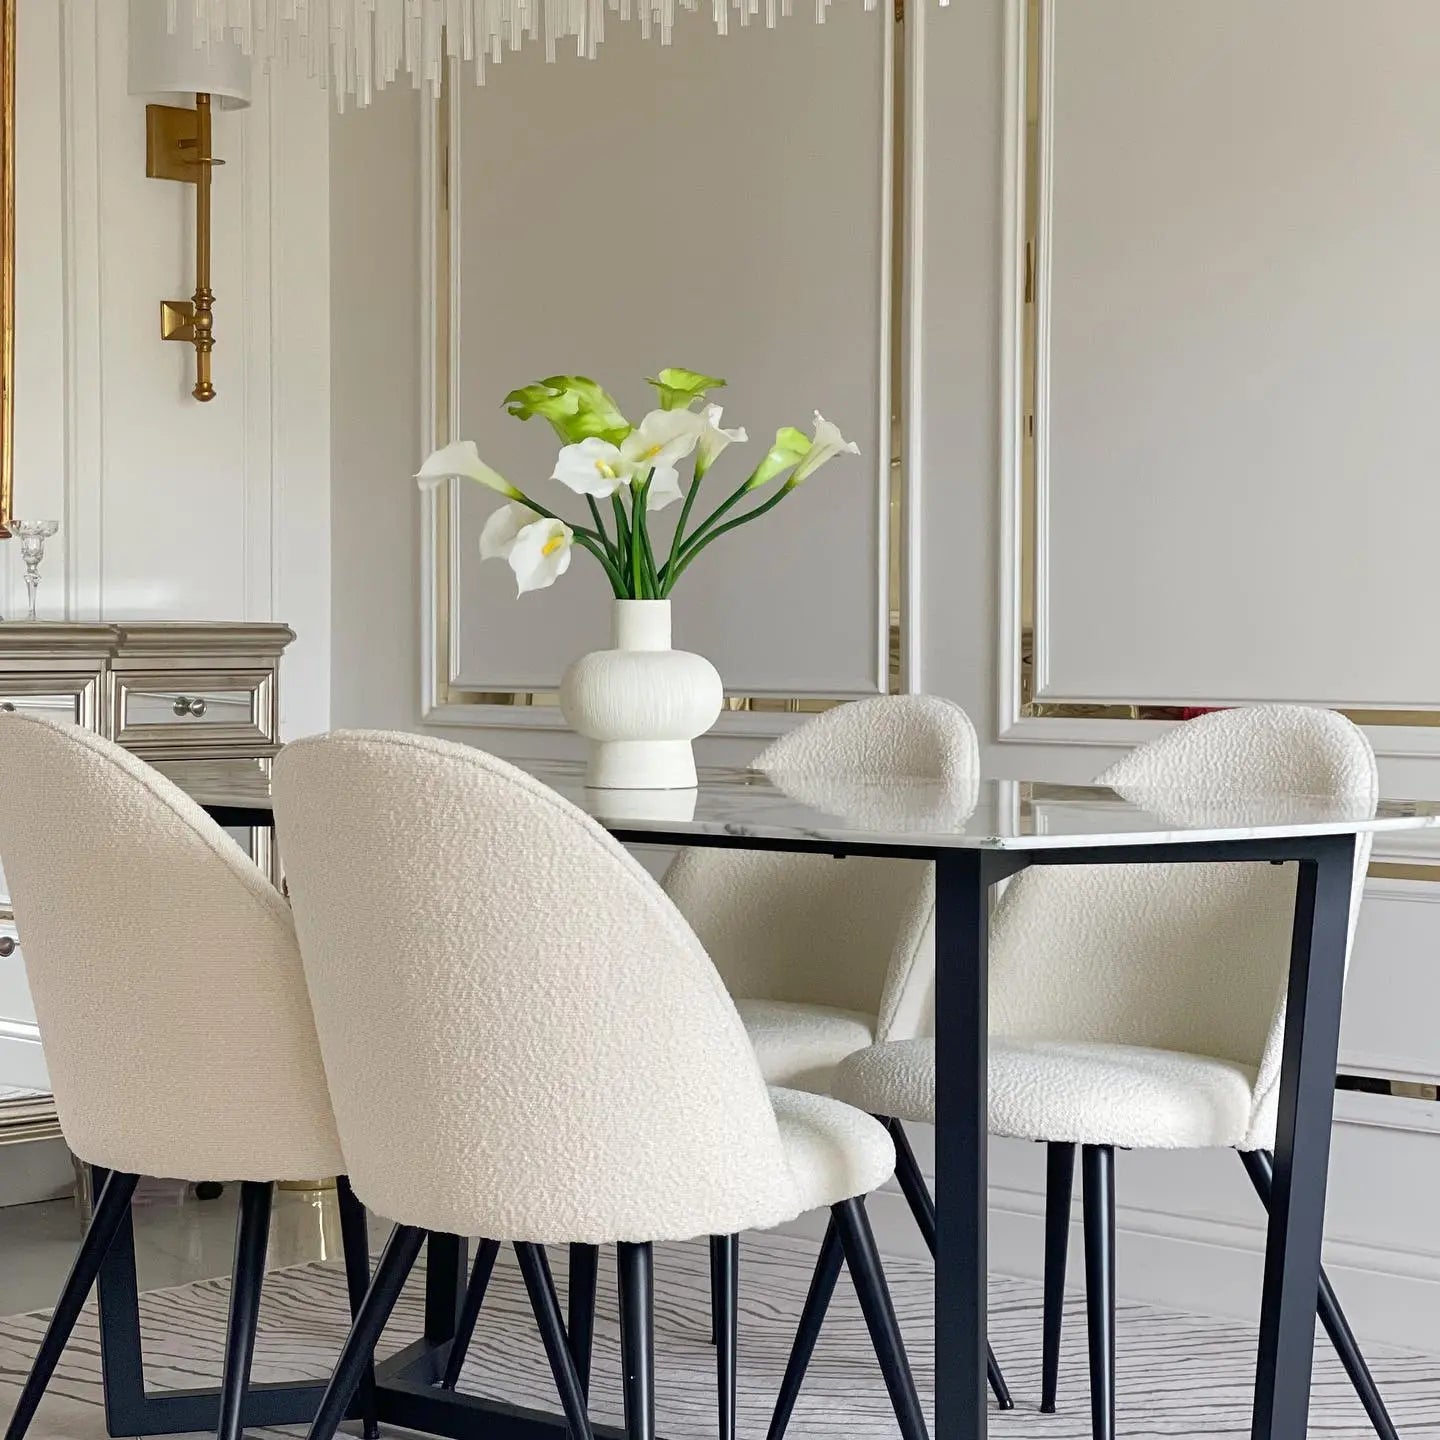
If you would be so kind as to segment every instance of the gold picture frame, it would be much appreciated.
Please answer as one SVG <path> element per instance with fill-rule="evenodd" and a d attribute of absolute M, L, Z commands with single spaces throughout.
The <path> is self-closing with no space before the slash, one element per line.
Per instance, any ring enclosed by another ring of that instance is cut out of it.
<path fill-rule="evenodd" d="M 8 524 L 13 517 L 14 355 L 15 307 L 15 112 L 16 38 L 18 0 L 0 0 L 0 538 L 9 538 Z"/>

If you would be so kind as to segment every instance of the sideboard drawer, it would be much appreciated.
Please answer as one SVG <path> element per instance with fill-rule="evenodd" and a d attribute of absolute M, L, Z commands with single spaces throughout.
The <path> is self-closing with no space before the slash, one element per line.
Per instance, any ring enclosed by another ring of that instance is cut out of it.
<path fill-rule="evenodd" d="M 98 704 L 99 678 L 98 674 L 10 673 L 0 680 L 0 710 L 40 716 L 60 722 L 79 724 L 90 730 L 98 728 Z"/>
<path fill-rule="evenodd" d="M 127 670 L 115 674 L 115 740 L 138 754 L 163 756 L 253 754 L 275 744 L 273 671 L 225 672 L 182 671 L 140 672 Z"/>

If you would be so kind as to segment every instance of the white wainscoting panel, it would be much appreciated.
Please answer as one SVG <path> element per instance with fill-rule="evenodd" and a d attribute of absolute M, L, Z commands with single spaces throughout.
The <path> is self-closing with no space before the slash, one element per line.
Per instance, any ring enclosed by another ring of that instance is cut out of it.
<path fill-rule="evenodd" d="M 1037 620 L 1044 697 L 1165 702 L 1280 699 L 1353 704 L 1431 705 L 1440 693 L 1440 654 L 1432 640 L 1440 573 L 1416 538 L 1440 534 L 1440 432 L 1427 422 L 1440 369 L 1432 339 L 1440 321 L 1440 276 L 1417 258 L 1440 248 L 1440 179 L 1432 144 L 1440 128 L 1440 32 L 1432 0 L 1279 0 L 1259 6 L 1245 0 L 1049 0 L 1040 241 L 1041 369 L 1041 611 Z"/>
<path fill-rule="evenodd" d="M 496 467 L 580 519 L 585 506 L 547 481 L 558 442 L 540 420 L 522 427 L 499 408 L 510 387 L 563 370 L 590 374 L 610 385 L 632 419 L 653 403 L 642 378 L 671 363 L 727 376 L 726 424 L 745 423 L 753 440 L 718 463 L 694 514 L 702 516 L 744 479 L 783 422 L 809 427 L 817 406 L 861 444 L 862 458 L 837 461 L 758 524 L 727 537 L 695 563 L 676 592 L 676 643 L 708 655 L 737 693 L 863 695 L 884 689 L 888 407 L 890 51 L 893 27 L 857 6 L 835 8 L 822 28 L 803 17 L 714 36 L 706 18 L 680 15 L 672 48 L 642 42 L 632 27 L 614 26 L 601 64 L 545 63 L 539 50 L 514 56 L 478 90 L 464 76 L 456 91 L 459 211 L 455 309 L 455 434 L 473 439 Z M 455 535 L 456 670 L 461 689 L 549 689 L 575 655 L 607 643 L 608 588 L 596 565 L 579 551 L 561 584 L 517 601 L 508 568 L 478 561 L 477 534 L 498 497 L 466 486 Z M 657 517 L 657 535 L 667 542 L 679 505 Z"/>

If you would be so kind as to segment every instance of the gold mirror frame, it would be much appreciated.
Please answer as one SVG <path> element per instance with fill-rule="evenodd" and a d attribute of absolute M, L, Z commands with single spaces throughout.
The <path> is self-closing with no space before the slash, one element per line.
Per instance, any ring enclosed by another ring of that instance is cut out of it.
<path fill-rule="evenodd" d="M 0 0 L 0 538 L 9 538 L 8 522 L 13 518 L 14 353 L 15 308 L 15 89 L 16 15 L 18 0 Z"/>

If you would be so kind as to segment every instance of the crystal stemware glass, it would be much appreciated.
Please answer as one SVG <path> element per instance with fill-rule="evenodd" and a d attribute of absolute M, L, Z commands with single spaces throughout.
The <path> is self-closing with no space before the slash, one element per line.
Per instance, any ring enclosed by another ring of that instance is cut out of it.
<path fill-rule="evenodd" d="M 28 619 L 34 622 L 37 618 L 37 592 L 40 579 L 39 567 L 43 558 L 46 540 L 56 534 L 59 528 L 59 522 L 55 520 L 29 521 L 12 520 L 9 524 L 10 532 L 21 541 L 21 555 L 26 567 L 25 582 L 27 587 L 29 603 Z"/>

